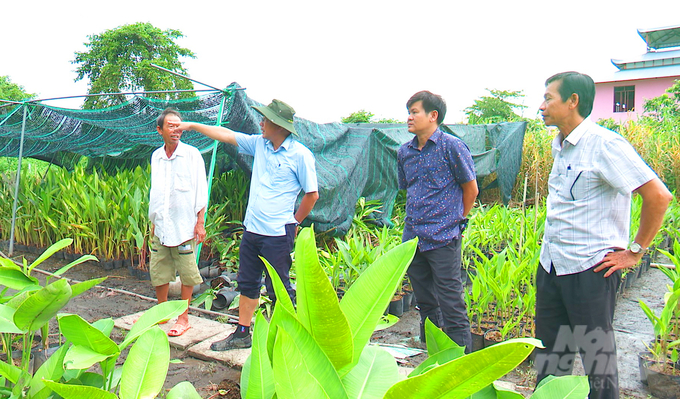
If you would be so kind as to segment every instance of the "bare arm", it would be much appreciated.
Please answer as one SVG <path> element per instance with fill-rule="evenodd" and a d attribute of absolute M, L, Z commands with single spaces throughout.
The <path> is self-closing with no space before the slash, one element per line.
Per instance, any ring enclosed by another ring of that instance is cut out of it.
<path fill-rule="evenodd" d="M 299 207 L 294 217 L 297 221 L 299 225 L 310 213 L 319 197 L 318 192 L 309 192 L 304 195 L 302 199 Z"/>
<path fill-rule="evenodd" d="M 205 207 L 199 211 L 197 215 L 197 220 L 194 231 L 195 236 L 196 244 L 198 244 L 204 241 L 206 236 L 205 225 L 204 227 L 205 219 Z"/>
<path fill-rule="evenodd" d="M 648 247 L 657 233 L 663 222 L 664 215 L 670 202 L 673 198 L 671 194 L 663 183 L 657 177 L 641 186 L 635 191 L 642 196 L 643 202 L 641 210 L 640 223 L 639 229 L 634 240 L 644 248 Z M 609 268 L 603 276 L 607 277 L 617 270 L 635 266 L 642 257 L 643 253 L 635 254 L 627 249 L 623 251 L 610 252 L 605 256 L 603 262 L 593 271 L 598 272 L 606 268 Z"/>
<path fill-rule="evenodd" d="M 464 204 L 463 213 L 463 217 L 467 217 L 467 216 L 474 205 L 476 199 L 479 192 L 476 179 L 470 181 L 461 185 L 463 192 L 463 206 Z"/>
<path fill-rule="evenodd" d="M 213 126 L 192 122 L 183 122 L 179 124 L 178 129 L 185 131 L 189 130 L 193 130 L 213 139 L 237 146 L 235 132 L 227 128 L 218 126 Z"/>

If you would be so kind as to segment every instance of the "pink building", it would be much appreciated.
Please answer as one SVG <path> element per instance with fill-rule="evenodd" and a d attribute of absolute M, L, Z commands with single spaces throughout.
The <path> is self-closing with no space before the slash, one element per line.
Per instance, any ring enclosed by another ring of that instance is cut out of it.
<path fill-rule="evenodd" d="M 591 118 L 595 120 L 611 118 L 620 123 L 632 119 L 643 113 L 645 100 L 660 96 L 665 93 L 667 88 L 673 85 L 674 81 L 680 79 L 680 25 L 669 27 L 637 31 L 647 45 L 647 53 L 634 60 L 611 60 L 618 69 L 610 78 L 596 83 L 596 94 Z"/>

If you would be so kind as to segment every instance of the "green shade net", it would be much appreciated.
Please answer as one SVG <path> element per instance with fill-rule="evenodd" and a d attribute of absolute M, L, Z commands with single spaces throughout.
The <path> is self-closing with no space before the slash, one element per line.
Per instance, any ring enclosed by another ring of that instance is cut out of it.
<path fill-rule="evenodd" d="M 215 125 L 223 98 L 222 125 L 247 134 L 260 133 L 259 123 L 262 117 L 251 106 L 262 104 L 248 98 L 236 83 L 232 83 L 225 91 L 182 100 L 171 101 L 135 96 L 119 106 L 98 110 L 74 110 L 32 103 L 28 103 L 23 155 L 29 157 L 41 156 L 43 160 L 52 154 L 65 151 L 91 157 L 113 157 L 121 159 L 149 159 L 152 151 L 164 143 L 156 130 L 156 119 L 165 107 L 178 108 L 185 120 Z M 299 140 L 315 154 L 320 198 L 306 222 L 315 224 L 317 231 L 329 230 L 341 235 L 347 232 L 352 222 L 356 202 L 360 197 L 383 202 L 383 212 L 378 218 L 379 223 L 388 224 L 397 193 L 397 165 L 396 151 L 401 145 L 414 137 L 404 124 L 347 124 L 337 123 L 319 124 L 300 118 L 294 118 Z M 503 201 L 508 202 L 521 164 L 522 148 L 526 122 L 483 125 L 444 125 L 444 130 L 461 138 L 471 149 L 478 177 L 483 177 L 495 172 Z M 0 156 L 18 157 L 23 113 L 21 105 L 14 108 L 5 106 L 0 114 Z M 247 172 L 251 171 L 252 157 L 237 153 L 235 146 L 221 144 L 218 150 Z M 212 149 L 213 141 L 195 132 L 186 132 L 182 137 L 182 141 L 194 146 L 204 153 Z"/>

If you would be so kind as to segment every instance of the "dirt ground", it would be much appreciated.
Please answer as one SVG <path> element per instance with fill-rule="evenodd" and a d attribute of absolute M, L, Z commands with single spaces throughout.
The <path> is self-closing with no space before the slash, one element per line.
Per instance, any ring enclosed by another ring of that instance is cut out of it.
<path fill-rule="evenodd" d="M 651 342 L 653 335 L 652 327 L 637 302 L 640 298 L 658 314 L 663 306 L 663 294 L 668 280 L 659 270 L 651 269 L 639 279 L 635 285 L 625 291 L 617 303 L 615 322 L 618 355 L 619 377 L 622 398 L 650 398 L 648 389 L 640 383 L 637 354 L 645 349 L 643 342 Z M 90 322 L 107 317 L 116 318 L 150 308 L 155 302 L 107 289 L 111 288 L 125 291 L 152 298 L 156 296 L 150 282 L 133 277 L 127 269 L 105 270 L 93 261 L 72 268 L 64 277 L 79 281 L 108 276 L 102 286 L 108 288 L 96 287 L 72 300 L 63 311 L 78 314 Z M 166 390 L 183 381 L 190 381 L 204 398 L 217 396 L 218 385 L 233 382 L 239 383 L 240 372 L 219 363 L 196 359 L 172 348 L 171 359 L 180 359 L 182 363 L 171 363 L 165 385 Z M 386 330 L 375 332 L 371 341 L 388 344 L 404 344 L 412 347 L 418 344 L 414 339 L 418 334 L 419 314 L 412 308 L 404 314 L 396 325 Z M 528 365 L 523 365 L 501 379 L 511 384 L 519 392 L 528 397 L 532 392 L 535 381 L 535 371 Z M 67 263 L 63 260 L 51 259 L 40 265 L 40 269 L 50 272 L 55 271 Z M 400 360 L 402 366 L 415 367 L 426 358 L 425 354 Z M 25 256 L 30 263 L 37 255 L 15 252 L 13 259 L 19 261 Z M 114 329 L 113 339 L 119 341 L 124 336 Z M 192 311 L 195 316 L 213 318 L 215 317 Z M 582 374 L 584 370 L 576 364 L 575 373 Z M 6 248 L 0 248 L 6 254 Z M 51 329 L 56 332 L 56 325 Z"/>

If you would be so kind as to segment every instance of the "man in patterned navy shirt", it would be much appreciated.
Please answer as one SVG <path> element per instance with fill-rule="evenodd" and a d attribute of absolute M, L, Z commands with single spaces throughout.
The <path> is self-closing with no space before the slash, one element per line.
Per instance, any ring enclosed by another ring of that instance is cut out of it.
<path fill-rule="evenodd" d="M 470 326 L 465 306 L 461 276 L 461 238 L 462 228 L 479 192 L 471 153 L 463 141 L 438 129 L 446 114 L 446 104 L 440 96 L 427 91 L 422 91 L 413 95 L 407 102 L 408 116 L 408 130 L 416 136 L 412 140 L 402 145 L 398 151 L 398 167 L 399 189 L 405 189 L 407 194 L 405 223 L 403 242 L 418 236 L 419 242 L 415 256 L 407 272 L 421 313 L 421 341 L 424 341 L 424 322 L 427 317 L 458 344 L 466 347 L 466 353 L 470 353 L 471 345 Z"/>

